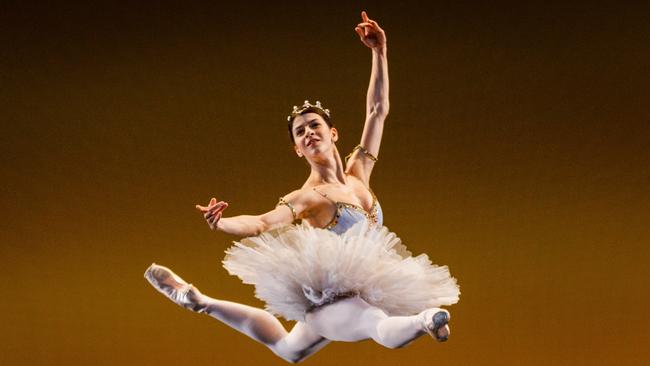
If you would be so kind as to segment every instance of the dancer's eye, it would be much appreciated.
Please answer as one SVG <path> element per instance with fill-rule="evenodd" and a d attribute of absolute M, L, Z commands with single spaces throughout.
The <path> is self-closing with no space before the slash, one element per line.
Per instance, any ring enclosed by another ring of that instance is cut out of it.
<path fill-rule="evenodd" d="M 319 127 L 319 123 L 315 122 L 316 123 L 313 123 L 309 126 L 313 129 L 315 129 Z"/>
<path fill-rule="evenodd" d="M 301 136 L 304 132 L 304 130 L 302 129 L 300 129 L 296 131 L 296 136 Z"/>

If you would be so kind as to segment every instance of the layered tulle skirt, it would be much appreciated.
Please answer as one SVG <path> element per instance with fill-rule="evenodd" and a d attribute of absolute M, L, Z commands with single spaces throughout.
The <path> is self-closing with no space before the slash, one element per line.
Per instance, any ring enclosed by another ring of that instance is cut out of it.
<path fill-rule="evenodd" d="M 341 235 L 322 229 L 312 227 L 306 223 L 285 227 L 241 240 L 228 249 L 223 264 L 230 274 L 238 276 L 244 283 L 254 285 L 256 297 L 265 302 L 267 310 L 286 319 L 303 321 L 306 313 L 316 307 L 328 304 L 343 296 L 359 296 L 371 305 L 381 308 L 389 315 L 412 315 L 432 307 L 455 304 L 459 299 L 459 287 L 446 266 L 433 265 L 426 253 L 413 257 L 397 236 L 385 227 L 370 227 L 366 221 L 361 221 Z"/>

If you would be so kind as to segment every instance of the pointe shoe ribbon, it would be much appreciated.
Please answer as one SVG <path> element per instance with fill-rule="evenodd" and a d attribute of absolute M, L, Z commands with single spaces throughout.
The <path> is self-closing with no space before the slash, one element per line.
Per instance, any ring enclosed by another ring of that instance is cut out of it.
<path fill-rule="evenodd" d="M 153 263 L 145 272 L 144 276 L 153 287 L 172 301 L 178 305 L 190 310 L 203 313 L 205 309 L 197 303 L 196 299 L 200 292 L 191 284 L 187 283 L 168 268 Z"/>

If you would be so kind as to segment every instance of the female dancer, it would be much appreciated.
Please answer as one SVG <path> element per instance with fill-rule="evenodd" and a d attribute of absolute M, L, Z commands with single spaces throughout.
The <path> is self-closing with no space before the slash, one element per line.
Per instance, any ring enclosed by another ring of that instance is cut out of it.
<path fill-rule="evenodd" d="M 311 168 L 311 173 L 302 187 L 282 197 L 275 209 L 258 216 L 247 215 L 221 218 L 229 203 L 212 198 L 207 206 L 197 205 L 211 229 L 246 237 L 228 250 L 223 266 L 245 282 L 256 286 L 256 295 L 267 303 L 267 310 L 208 297 L 165 267 L 153 264 L 144 275 L 154 287 L 178 305 L 215 318 L 270 348 L 275 354 L 292 363 L 299 362 L 332 341 L 355 341 L 371 339 L 388 348 L 402 347 L 426 332 L 441 342 L 449 336 L 449 313 L 437 307 L 457 303 L 459 289 L 446 266 L 433 266 L 425 254 L 413 257 L 392 233 L 382 226 L 382 210 L 369 185 L 370 176 L 377 158 L 385 119 L 388 113 L 388 80 L 385 32 L 362 11 L 362 21 L 355 29 L 364 45 L 372 49 L 372 72 L 367 96 L 366 119 L 360 143 L 347 158 L 345 167 L 335 144 L 339 137 L 337 129 L 332 126 L 329 110 L 323 108 L 319 102 L 313 105 L 307 101 L 300 107 L 295 106 L 288 119 L 288 130 L 297 155 L 306 159 Z M 288 333 L 272 313 L 298 322 Z M 303 222 L 299 225 L 290 225 L 298 220 Z"/>

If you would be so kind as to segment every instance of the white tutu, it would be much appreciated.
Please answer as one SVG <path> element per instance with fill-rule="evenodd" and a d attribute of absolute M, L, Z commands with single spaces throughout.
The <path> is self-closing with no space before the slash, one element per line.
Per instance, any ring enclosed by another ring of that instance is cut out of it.
<path fill-rule="evenodd" d="M 285 227 L 241 240 L 228 249 L 223 264 L 230 274 L 238 276 L 244 283 L 255 285 L 255 296 L 266 303 L 266 310 L 290 320 L 304 321 L 305 313 L 311 308 L 331 302 L 338 296 L 356 294 L 370 304 L 380 308 L 390 316 L 414 315 L 428 308 L 454 304 L 458 301 L 460 292 L 455 279 L 450 275 L 447 266 L 433 265 L 426 253 L 413 257 L 395 234 L 388 231 L 387 227 L 370 227 L 365 220 L 358 223 L 341 235 L 324 229 L 314 228 L 306 223 Z"/>

